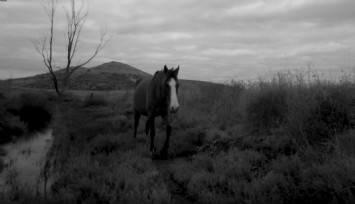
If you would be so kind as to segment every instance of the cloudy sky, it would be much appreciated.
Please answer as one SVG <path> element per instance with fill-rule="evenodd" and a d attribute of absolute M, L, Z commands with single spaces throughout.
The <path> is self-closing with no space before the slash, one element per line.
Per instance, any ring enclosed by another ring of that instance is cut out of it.
<path fill-rule="evenodd" d="M 105 29 L 109 41 L 105 48 L 88 66 L 94 66 L 111 61 L 118 61 L 129 64 L 149 73 L 153 73 L 164 65 L 181 67 L 180 78 L 214 81 L 222 81 L 234 78 L 239 79 L 247 79 L 277 70 L 300 68 L 309 65 L 320 70 L 345 70 L 355 67 L 355 0 L 350 0 L 210 0 L 87 0 L 89 15 L 85 25 L 76 58 L 77 63 L 89 56 L 99 41 L 101 28 Z M 45 72 L 40 56 L 36 53 L 32 41 L 42 39 L 49 31 L 48 19 L 39 0 L 7 0 L 7 2 L 0 1 L 0 78 L 23 77 Z M 68 0 L 59 0 L 55 22 L 55 57 L 58 64 L 64 61 L 65 48 L 64 50 L 66 21 L 65 11 Z"/>

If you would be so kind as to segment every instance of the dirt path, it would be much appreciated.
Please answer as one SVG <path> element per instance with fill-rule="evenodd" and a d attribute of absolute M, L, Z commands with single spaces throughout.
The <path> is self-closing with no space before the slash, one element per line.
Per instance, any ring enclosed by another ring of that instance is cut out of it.
<path fill-rule="evenodd" d="M 175 164 L 179 162 L 190 162 L 192 158 L 188 157 L 175 157 L 177 158 L 173 158 L 165 160 L 158 159 L 154 159 L 153 162 L 162 176 L 165 183 L 168 189 L 172 196 L 172 200 L 171 203 L 194 203 L 192 198 L 188 197 L 187 192 L 184 186 L 183 186 L 174 180 L 172 176 L 172 169 L 174 165 Z"/>

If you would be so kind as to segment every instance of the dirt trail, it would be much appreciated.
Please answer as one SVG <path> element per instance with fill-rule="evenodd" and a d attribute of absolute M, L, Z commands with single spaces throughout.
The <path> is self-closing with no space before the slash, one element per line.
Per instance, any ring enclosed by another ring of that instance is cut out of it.
<path fill-rule="evenodd" d="M 154 159 L 153 162 L 162 176 L 165 183 L 168 189 L 172 196 L 172 200 L 171 203 L 194 203 L 192 198 L 188 197 L 185 187 L 180 184 L 173 179 L 172 174 L 172 169 L 174 164 L 181 162 L 188 162 L 192 161 L 190 157 L 177 157 L 175 158 L 171 158 L 166 160 L 158 159 Z"/>

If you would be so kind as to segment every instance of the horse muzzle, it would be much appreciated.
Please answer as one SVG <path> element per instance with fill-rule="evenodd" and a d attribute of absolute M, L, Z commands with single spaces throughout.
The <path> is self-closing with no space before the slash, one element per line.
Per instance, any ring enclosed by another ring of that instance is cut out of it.
<path fill-rule="evenodd" d="M 170 113 L 177 113 L 178 109 L 179 111 L 179 106 L 175 107 L 170 107 L 169 109 Z"/>

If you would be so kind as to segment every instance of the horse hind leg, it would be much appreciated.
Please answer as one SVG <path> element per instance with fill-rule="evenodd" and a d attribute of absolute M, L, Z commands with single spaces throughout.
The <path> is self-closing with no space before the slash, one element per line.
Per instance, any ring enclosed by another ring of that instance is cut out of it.
<path fill-rule="evenodd" d="M 134 138 L 138 137 L 137 136 L 137 129 L 138 127 L 141 114 L 137 111 L 135 109 L 134 114 Z"/>
<path fill-rule="evenodd" d="M 150 151 L 155 152 L 156 149 L 155 148 L 154 142 L 155 132 L 154 121 L 154 117 L 152 117 L 147 121 L 149 121 L 150 131 L 150 136 L 151 142 L 150 147 Z"/>

